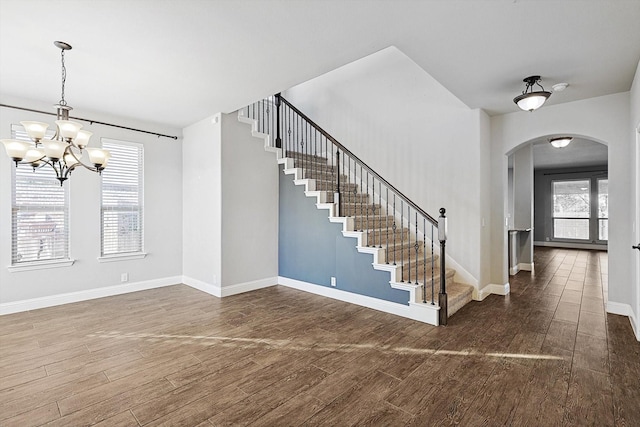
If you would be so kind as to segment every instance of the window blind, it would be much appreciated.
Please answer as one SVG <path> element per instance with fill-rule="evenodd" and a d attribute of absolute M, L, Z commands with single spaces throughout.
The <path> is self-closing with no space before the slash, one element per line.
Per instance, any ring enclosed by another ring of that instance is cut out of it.
<path fill-rule="evenodd" d="M 54 171 L 46 164 L 35 172 L 31 168 L 23 164 L 18 167 L 13 167 L 12 198 L 12 265 L 37 261 L 44 261 L 64 259 L 69 259 L 69 185 L 60 186 Z M 29 137 L 22 126 L 12 125 L 12 135 L 14 139 L 30 141 Z M 48 132 L 46 137 L 51 138 L 54 132 Z"/>
<path fill-rule="evenodd" d="M 101 198 L 101 252 L 102 256 L 143 252 L 143 145 L 127 142 L 103 139 L 102 148 L 110 151 L 111 155 L 106 168 L 102 171 Z"/>

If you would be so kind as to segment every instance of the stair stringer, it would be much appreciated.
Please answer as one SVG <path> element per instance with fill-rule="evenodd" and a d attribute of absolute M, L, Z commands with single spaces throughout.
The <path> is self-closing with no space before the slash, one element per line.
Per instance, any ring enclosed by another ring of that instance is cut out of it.
<path fill-rule="evenodd" d="M 304 168 L 294 167 L 294 158 L 283 157 L 281 149 L 272 146 L 270 135 L 258 131 L 258 121 L 244 116 L 241 109 L 238 113 L 238 119 L 241 123 L 250 124 L 252 136 L 263 140 L 264 150 L 276 154 L 277 163 L 284 165 L 283 172 L 287 175 L 293 175 L 294 185 L 305 186 L 305 197 L 316 197 L 316 207 L 328 211 L 328 221 L 335 223 L 342 223 L 342 233 L 344 237 L 355 238 L 357 242 L 356 247 L 359 253 L 371 254 L 373 259 L 372 266 L 376 270 L 389 272 L 390 276 L 389 284 L 392 288 L 409 292 L 408 310 L 402 310 L 402 316 L 418 321 L 439 326 L 439 304 L 422 303 L 422 285 L 399 281 L 402 274 L 400 266 L 387 264 L 384 259 L 386 251 L 382 248 L 367 246 L 367 237 L 365 231 L 355 231 L 354 218 L 350 217 L 336 217 L 337 204 L 333 202 L 327 202 L 328 191 L 316 190 L 316 179 L 304 178 Z"/>

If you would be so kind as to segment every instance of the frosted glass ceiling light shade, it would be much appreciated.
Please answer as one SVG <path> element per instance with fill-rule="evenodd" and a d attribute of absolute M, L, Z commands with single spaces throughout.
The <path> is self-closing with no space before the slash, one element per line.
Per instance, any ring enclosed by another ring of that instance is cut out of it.
<path fill-rule="evenodd" d="M 563 148 L 569 145 L 571 142 L 573 138 L 571 137 L 557 137 L 549 140 L 550 144 L 555 148 Z"/>
<path fill-rule="evenodd" d="M 93 133 L 88 131 L 83 130 L 79 130 L 76 137 L 74 140 L 75 145 L 79 148 L 84 149 L 88 144 L 88 142 Z"/>
<path fill-rule="evenodd" d="M 95 148 L 86 148 L 89 154 L 90 162 L 98 168 L 104 168 L 110 156 L 109 151 L 101 149 Z"/>
<path fill-rule="evenodd" d="M 49 126 L 48 123 L 33 121 L 21 121 L 20 123 L 22 124 L 30 138 L 35 141 L 39 142 L 45 137 L 46 131 Z"/>
<path fill-rule="evenodd" d="M 16 164 L 24 159 L 24 158 L 31 146 L 29 143 L 23 141 L 12 139 L 4 139 L 0 141 L 4 144 L 6 153 Z"/>
<path fill-rule="evenodd" d="M 82 124 L 69 120 L 69 113 L 72 109 L 65 100 L 65 84 L 67 75 L 65 64 L 65 51 L 73 49 L 69 43 L 55 40 L 54 45 L 61 50 L 62 82 L 61 100 L 55 106 L 57 113 L 57 131 L 53 139 L 44 139 L 49 125 L 46 123 L 34 121 L 20 121 L 30 139 L 35 143 L 35 148 L 27 142 L 18 140 L 3 140 L 7 154 L 17 164 L 22 161 L 31 165 L 34 169 L 48 165 L 55 171 L 56 177 L 62 185 L 75 167 L 80 166 L 91 171 L 100 173 L 105 167 L 110 155 L 107 150 L 99 150 L 94 154 L 94 158 L 90 159 L 92 164 L 85 164 L 82 160 L 81 150 L 87 146 L 92 132 L 81 130 Z M 40 144 L 45 148 L 39 148 Z"/>
<path fill-rule="evenodd" d="M 44 151 L 40 148 L 32 148 L 27 151 L 27 152 L 23 160 L 24 160 L 25 163 L 37 163 L 45 157 L 45 155 Z"/>
<path fill-rule="evenodd" d="M 65 152 L 68 146 L 68 144 L 64 142 L 56 140 L 46 140 L 44 143 L 44 149 L 46 157 L 53 161 L 57 161 L 63 158 Z"/>
<path fill-rule="evenodd" d="M 83 127 L 81 124 L 72 121 L 66 120 L 58 120 L 54 122 L 57 124 L 59 131 L 61 137 L 70 142 L 74 140 L 78 134 L 79 130 Z"/>
<path fill-rule="evenodd" d="M 522 94 L 514 98 L 514 103 L 516 103 L 520 109 L 531 112 L 541 107 L 551 95 L 551 93 L 545 90 L 539 83 L 541 79 L 540 76 L 531 76 L 522 80 L 526 83 L 526 87 Z M 537 91 L 533 91 L 533 86 L 535 85 L 539 86 L 543 90 Z"/>

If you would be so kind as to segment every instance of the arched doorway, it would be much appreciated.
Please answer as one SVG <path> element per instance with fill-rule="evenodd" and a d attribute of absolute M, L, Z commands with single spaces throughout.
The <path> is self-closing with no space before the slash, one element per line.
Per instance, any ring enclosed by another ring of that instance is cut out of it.
<path fill-rule="evenodd" d="M 606 145 L 591 138 L 575 135 L 569 145 L 563 148 L 555 148 L 548 141 L 557 135 L 545 135 L 522 143 L 508 153 L 507 189 L 508 247 L 508 266 L 510 276 L 522 270 L 534 270 L 534 249 L 541 246 L 581 249 L 607 250 L 608 236 L 608 150 Z"/>

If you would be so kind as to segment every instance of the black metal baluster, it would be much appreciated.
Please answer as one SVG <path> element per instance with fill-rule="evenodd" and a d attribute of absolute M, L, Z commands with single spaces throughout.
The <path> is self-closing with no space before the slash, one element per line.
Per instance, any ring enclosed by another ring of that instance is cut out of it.
<path fill-rule="evenodd" d="M 404 208 L 404 201 L 402 198 L 400 201 L 400 207 L 401 207 L 400 211 L 401 227 L 400 225 L 401 235 L 401 249 L 404 245 L 404 228 L 403 224 Z M 400 254 L 401 256 L 401 266 L 402 278 L 401 282 L 404 282 L 404 261 L 403 252 L 402 249 Z M 398 249 L 394 247 L 394 251 Z"/>
<path fill-rule="evenodd" d="M 279 92 L 275 97 L 276 113 L 277 111 L 276 118 L 276 122 L 277 120 L 276 127 L 276 148 L 282 148 L 281 131 L 281 117 L 280 113 L 281 103 L 281 95 Z M 283 158 L 284 156 L 284 150 L 283 152 Z"/>
<path fill-rule="evenodd" d="M 397 229 L 396 225 L 396 221 L 395 217 L 396 213 L 396 195 L 394 192 L 393 197 L 393 214 L 394 218 L 393 223 L 393 246 L 391 247 L 395 247 L 396 243 L 396 229 Z M 396 253 L 397 252 L 393 251 L 393 265 L 396 265 Z M 388 253 L 388 244 L 387 246 L 387 255 Z"/>
<path fill-rule="evenodd" d="M 382 188 L 381 190 L 382 183 L 383 182 L 379 181 L 379 200 L 378 207 L 380 215 L 384 214 L 383 213 L 381 202 L 381 198 Z M 386 211 L 384 212 L 385 218 L 385 229 L 388 230 L 388 215 Z M 382 249 L 382 244 L 381 240 L 382 230 L 380 230 L 378 238 L 379 238 L 378 247 Z M 374 244 L 375 246 L 375 242 L 374 240 Z"/>
<path fill-rule="evenodd" d="M 415 284 L 419 284 L 418 275 L 418 260 L 419 252 L 418 231 L 418 214 L 416 211 L 415 216 L 415 246 L 414 244 L 415 250 L 415 278 L 416 276 Z"/>
<path fill-rule="evenodd" d="M 410 232 L 409 232 L 408 237 L 408 247 L 407 245 L 408 253 L 408 283 L 411 283 L 411 242 L 410 244 L 411 239 Z M 410 220 L 411 218 L 410 211 L 411 209 L 409 205 L 408 208 L 408 227 L 409 231 L 411 230 Z M 404 244 L 401 250 L 402 250 L 402 255 L 404 252 Z"/>
<path fill-rule="evenodd" d="M 388 254 L 389 246 L 389 230 L 388 223 L 387 221 L 386 235 L 386 239 L 385 246 L 386 244 L 386 249 L 385 253 L 387 254 L 386 257 L 386 264 L 389 264 Z M 389 212 L 389 190 L 387 186 L 386 189 L 386 210 L 387 220 L 388 222 Z"/>
<path fill-rule="evenodd" d="M 423 217 L 423 303 L 427 304 L 426 303 L 426 283 L 427 279 L 426 272 L 426 237 L 426 218 Z"/>
<path fill-rule="evenodd" d="M 342 217 L 342 200 L 340 188 L 340 180 L 341 182 L 340 176 L 341 172 L 340 165 L 340 154 L 339 149 L 336 150 L 337 170 L 337 179 L 336 192 L 338 200 L 337 199 L 338 205 L 338 217 Z"/>
<path fill-rule="evenodd" d="M 371 230 L 371 226 L 369 220 L 369 203 L 368 205 L 369 197 L 369 173 L 367 170 L 367 177 L 365 181 L 366 183 L 367 204 L 365 205 L 366 213 L 365 211 L 366 219 L 366 226 L 367 230 Z"/>
<path fill-rule="evenodd" d="M 364 192 L 364 188 L 362 184 L 363 174 L 363 169 L 361 164 L 360 169 L 360 190 L 361 194 L 360 199 L 360 209 L 359 213 L 360 219 L 360 228 L 361 232 L 364 229 L 363 224 L 363 206 L 364 196 L 363 198 Z"/>
<path fill-rule="evenodd" d="M 432 223 L 431 228 L 431 297 L 431 304 L 435 306 L 435 302 L 434 300 L 435 296 L 434 281 L 434 269 L 435 265 L 434 248 L 434 226 Z"/>

